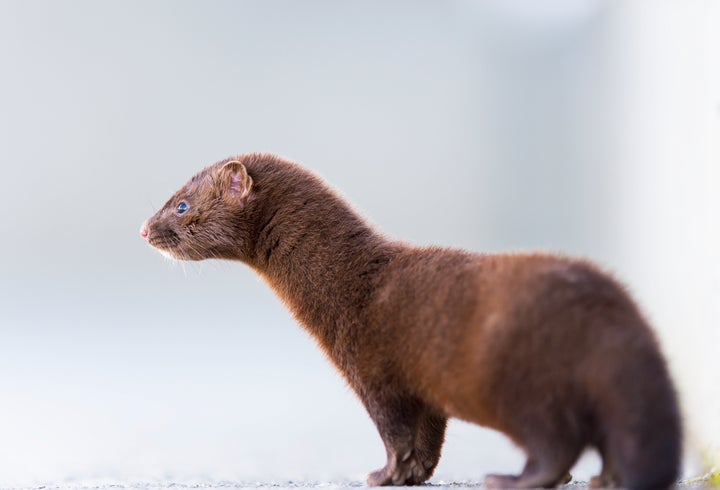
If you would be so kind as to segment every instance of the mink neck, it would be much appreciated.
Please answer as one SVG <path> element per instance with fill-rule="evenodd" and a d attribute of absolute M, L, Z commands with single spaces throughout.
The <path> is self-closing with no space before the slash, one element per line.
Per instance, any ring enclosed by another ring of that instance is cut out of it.
<path fill-rule="evenodd" d="M 274 289 L 300 322 L 334 358 L 335 350 L 342 349 L 339 340 L 362 321 L 364 309 L 377 286 L 381 270 L 399 252 L 399 246 L 388 241 L 376 233 L 349 207 L 323 185 L 314 180 L 303 182 L 286 182 L 282 179 L 272 184 L 272 195 L 260 196 L 255 246 L 249 263 Z"/>

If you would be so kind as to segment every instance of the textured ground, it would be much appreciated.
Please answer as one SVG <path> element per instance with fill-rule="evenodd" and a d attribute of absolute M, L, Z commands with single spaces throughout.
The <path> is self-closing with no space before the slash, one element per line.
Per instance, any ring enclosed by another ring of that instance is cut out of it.
<path fill-rule="evenodd" d="M 367 488 L 363 482 L 346 481 L 334 482 L 310 481 L 296 482 L 292 481 L 278 482 L 271 481 L 269 482 L 230 482 L 183 484 L 168 482 L 134 483 L 121 484 L 117 483 L 70 483 L 32 487 L 22 490 L 256 490 L 281 490 L 312 489 L 333 490 Z M 422 486 L 434 490 L 449 490 L 478 489 L 482 487 L 481 482 L 461 481 L 436 481 Z M 683 482 L 676 487 L 681 490 L 686 489 L 690 490 L 710 488 L 703 480 Z M 588 488 L 586 482 L 574 482 L 560 487 L 557 487 L 561 490 L 584 490 Z M 7 490 L 13 487 L 0 487 L 3 490 Z"/>

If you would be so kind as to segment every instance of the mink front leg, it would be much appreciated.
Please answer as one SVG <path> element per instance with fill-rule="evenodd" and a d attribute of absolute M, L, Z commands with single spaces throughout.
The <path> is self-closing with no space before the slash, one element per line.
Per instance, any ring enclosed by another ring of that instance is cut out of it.
<path fill-rule="evenodd" d="M 447 420 L 444 416 L 422 402 L 412 397 L 389 397 L 385 399 L 374 399 L 366 401 L 366 407 L 378 430 L 386 448 L 387 460 L 386 466 L 370 474 L 367 481 L 371 486 L 392 485 L 416 485 L 428 480 L 435 468 L 439 460 Z"/>
<path fill-rule="evenodd" d="M 420 417 L 418 430 L 415 442 L 415 451 L 427 472 L 426 480 L 431 477 L 439 461 L 441 454 L 441 450 L 444 440 L 447 423 L 447 417 L 441 413 L 427 406 L 425 406 L 423 412 Z"/>

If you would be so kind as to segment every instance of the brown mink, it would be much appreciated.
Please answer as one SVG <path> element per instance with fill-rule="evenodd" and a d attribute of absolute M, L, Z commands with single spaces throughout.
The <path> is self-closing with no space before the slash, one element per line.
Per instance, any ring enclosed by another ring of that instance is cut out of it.
<path fill-rule="evenodd" d="M 251 154 L 216 162 L 198 173 L 144 224 L 140 234 L 154 247 L 178 260 L 225 259 L 243 261 L 261 275 L 313 336 L 363 402 L 386 447 L 387 465 L 368 476 L 369 485 L 414 485 L 429 479 L 439 460 L 448 417 L 455 417 L 503 432 L 526 453 L 527 462 L 520 475 L 487 475 L 484 483 L 491 488 L 551 487 L 561 483 L 585 446 L 596 447 L 603 460 L 602 473 L 591 482 L 594 486 L 618 485 L 633 489 L 660 489 L 672 486 L 678 476 L 681 451 L 681 425 L 675 391 L 654 335 L 635 303 L 616 281 L 590 263 L 551 254 L 484 254 L 437 247 L 419 248 L 388 239 L 376 232 L 318 177 L 294 163 L 266 154 Z"/>

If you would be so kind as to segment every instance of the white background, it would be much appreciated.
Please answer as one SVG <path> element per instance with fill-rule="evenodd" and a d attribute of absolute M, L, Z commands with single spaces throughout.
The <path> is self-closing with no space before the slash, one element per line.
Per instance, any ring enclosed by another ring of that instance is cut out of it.
<path fill-rule="evenodd" d="M 324 176 L 387 234 L 421 244 L 433 243 L 484 251 L 546 249 L 590 257 L 624 279 L 658 329 L 682 395 L 688 438 L 687 472 L 700 472 L 703 457 L 720 447 L 719 269 L 720 14 L 717 1 L 606 1 L 594 0 L 506 1 L 245 1 L 154 1 L 88 2 L 2 1 L 0 9 L 0 486 L 98 479 L 117 481 L 191 481 L 358 478 L 385 462 L 382 445 L 362 407 L 265 285 L 241 264 L 219 263 L 180 266 L 167 263 L 138 237 L 139 224 L 195 172 L 211 162 L 240 152 L 272 151 L 296 160 Z M 462 423 L 452 423 L 437 479 L 478 479 L 487 471 L 519 471 L 523 456 L 500 435 Z M 591 456 L 574 473 L 587 479 L 598 466 Z"/>

